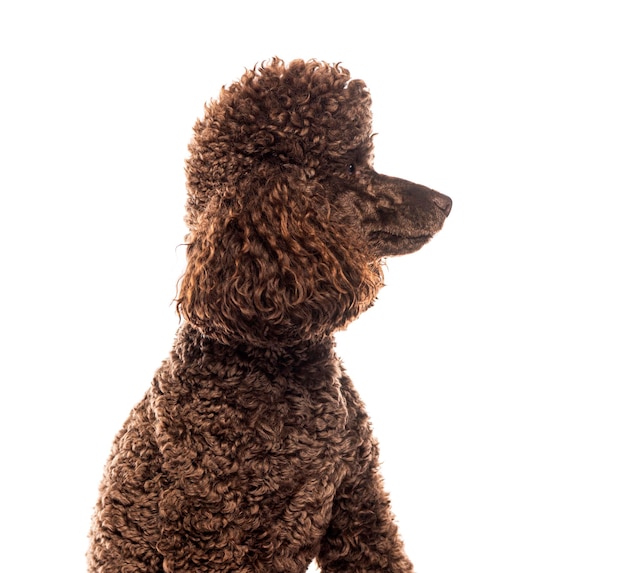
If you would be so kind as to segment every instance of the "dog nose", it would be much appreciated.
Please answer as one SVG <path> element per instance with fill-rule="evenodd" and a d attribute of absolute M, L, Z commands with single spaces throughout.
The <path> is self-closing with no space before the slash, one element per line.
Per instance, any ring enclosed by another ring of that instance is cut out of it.
<path fill-rule="evenodd" d="M 450 214 L 452 206 L 452 200 L 448 197 L 440 193 L 436 192 L 432 200 L 439 209 L 443 211 L 446 217 Z"/>

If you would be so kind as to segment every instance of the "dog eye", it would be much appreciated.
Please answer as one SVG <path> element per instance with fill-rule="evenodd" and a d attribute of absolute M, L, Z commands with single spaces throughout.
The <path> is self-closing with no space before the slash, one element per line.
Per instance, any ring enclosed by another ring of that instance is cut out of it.
<path fill-rule="evenodd" d="M 353 174 L 356 172 L 356 168 L 355 164 L 351 163 L 347 165 L 347 170 L 349 174 Z"/>

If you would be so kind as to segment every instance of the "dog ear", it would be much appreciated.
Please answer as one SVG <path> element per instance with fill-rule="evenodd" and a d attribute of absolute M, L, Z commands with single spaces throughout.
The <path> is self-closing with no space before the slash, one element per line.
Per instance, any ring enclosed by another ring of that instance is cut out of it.
<path fill-rule="evenodd" d="M 240 340 L 257 345 L 293 344 L 300 341 L 326 335 L 343 326 L 371 305 L 383 281 L 379 262 L 370 260 L 346 230 L 335 223 L 328 194 L 297 170 L 282 170 L 278 177 L 251 176 L 233 193 L 216 194 L 207 204 L 204 211 L 195 218 L 188 235 L 187 268 L 179 283 L 178 312 L 185 319 L 201 329 L 230 342 Z"/>

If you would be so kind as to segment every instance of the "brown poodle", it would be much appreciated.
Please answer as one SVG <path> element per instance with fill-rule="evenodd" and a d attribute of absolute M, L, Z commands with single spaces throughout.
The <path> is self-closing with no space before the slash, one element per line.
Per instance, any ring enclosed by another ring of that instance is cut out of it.
<path fill-rule="evenodd" d="M 204 118 L 196 123 L 187 166 L 188 266 L 179 286 L 178 311 L 184 320 L 169 358 L 160 367 L 144 399 L 134 409 L 116 439 L 102 483 L 91 532 L 89 571 L 104 573 L 261 572 L 304 572 L 314 558 L 324 572 L 412 571 L 398 535 L 378 471 L 377 448 L 364 407 L 334 351 L 333 334 L 371 306 L 382 284 L 381 257 L 416 252 L 442 227 L 452 200 L 426 187 L 374 172 L 369 91 L 361 80 L 351 80 L 347 69 L 314 61 L 285 63 L 276 59 L 250 71 L 206 107 Z"/>

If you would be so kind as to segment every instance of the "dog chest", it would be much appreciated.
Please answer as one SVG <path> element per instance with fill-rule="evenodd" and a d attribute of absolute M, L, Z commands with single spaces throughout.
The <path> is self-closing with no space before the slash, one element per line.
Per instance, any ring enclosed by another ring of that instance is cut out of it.
<path fill-rule="evenodd" d="M 161 546 L 168 545 L 167 553 L 176 553 L 176 544 L 192 537 L 198 543 L 210 543 L 215 555 L 215 547 L 256 546 L 259 552 L 265 543 L 276 544 L 289 537 L 294 550 L 294 535 L 311 548 L 323 535 L 330 521 L 335 493 L 349 469 L 350 461 L 363 442 L 351 394 L 344 392 L 342 375 L 337 364 L 330 360 L 327 365 L 315 365 L 315 378 L 309 378 L 306 371 L 270 375 L 265 371 L 248 371 L 247 376 L 220 377 L 215 374 L 189 375 L 163 368 L 152 391 L 152 404 L 155 414 L 155 436 L 162 458 L 163 490 L 160 494 Z"/>

